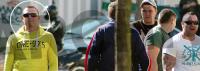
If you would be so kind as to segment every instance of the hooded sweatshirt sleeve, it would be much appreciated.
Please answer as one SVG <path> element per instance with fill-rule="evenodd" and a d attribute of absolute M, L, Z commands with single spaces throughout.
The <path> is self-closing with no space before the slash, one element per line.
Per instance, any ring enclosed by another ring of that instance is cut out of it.
<path fill-rule="evenodd" d="M 85 71 L 88 71 L 88 60 L 89 54 L 93 40 L 94 36 L 94 34 L 87 48 L 85 58 L 84 63 Z"/>
<path fill-rule="evenodd" d="M 49 67 L 49 71 L 58 71 L 58 62 L 57 49 L 56 43 L 54 38 L 52 34 L 51 35 L 49 38 L 50 40 L 50 46 L 48 50 L 48 55 Z"/>
<path fill-rule="evenodd" d="M 6 47 L 6 52 L 4 64 L 4 71 L 12 71 L 13 67 L 14 56 L 13 52 L 14 54 L 13 50 L 12 46 L 13 48 L 12 40 L 13 42 L 12 36 L 10 36 L 7 42 Z"/>

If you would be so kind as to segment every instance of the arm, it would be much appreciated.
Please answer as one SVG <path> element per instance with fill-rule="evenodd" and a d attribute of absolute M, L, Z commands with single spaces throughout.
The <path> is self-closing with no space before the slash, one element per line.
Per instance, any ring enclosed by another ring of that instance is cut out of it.
<path fill-rule="evenodd" d="M 164 63 L 163 67 L 164 71 L 172 71 L 172 68 L 175 66 L 176 62 L 176 58 L 168 54 L 164 54 L 163 59 Z"/>
<path fill-rule="evenodd" d="M 162 58 L 163 64 L 163 71 L 172 71 L 172 68 L 175 66 L 176 62 L 176 56 L 177 52 L 176 54 L 175 42 L 174 44 L 172 39 L 168 39 L 170 40 L 167 40 L 163 46 L 163 54 L 162 52 L 163 56 Z"/>
<path fill-rule="evenodd" d="M 49 38 L 50 40 L 50 44 L 49 42 L 50 46 L 48 50 L 48 57 L 49 67 L 49 71 L 58 71 L 58 62 L 57 49 L 56 43 L 54 38 L 52 34 L 51 35 Z"/>
<path fill-rule="evenodd" d="M 93 40 L 94 37 L 93 36 L 87 48 L 85 58 L 84 63 L 85 71 L 88 71 L 88 58 L 91 47 Z"/>
<path fill-rule="evenodd" d="M 150 34 L 147 34 L 144 41 L 147 52 L 147 54 L 149 58 L 150 63 L 149 64 L 148 71 L 158 71 L 159 68 L 160 70 L 159 66 L 160 68 L 162 64 L 161 63 L 162 57 L 158 57 L 161 53 L 160 52 L 161 50 L 159 49 L 162 49 L 162 45 L 163 43 L 161 42 L 165 41 L 161 38 L 163 38 L 163 35 L 162 34 L 158 32 L 154 32 L 154 30 L 150 30 L 149 33 Z M 159 60 L 159 64 L 158 62 Z"/>
<path fill-rule="evenodd" d="M 12 71 L 13 68 L 14 56 L 13 48 L 11 47 L 13 47 L 11 41 L 12 40 L 10 36 L 7 42 L 6 49 L 5 61 L 4 64 L 4 71 Z"/>
<path fill-rule="evenodd" d="M 152 45 L 148 45 L 147 48 L 147 53 L 149 57 L 150 63 L 150 67 L 149 65 L 148 71 L 158 71 L 158 67 L 157 58 L 160 51 L 160 50 L 161 49 L 156 46 Z"/>

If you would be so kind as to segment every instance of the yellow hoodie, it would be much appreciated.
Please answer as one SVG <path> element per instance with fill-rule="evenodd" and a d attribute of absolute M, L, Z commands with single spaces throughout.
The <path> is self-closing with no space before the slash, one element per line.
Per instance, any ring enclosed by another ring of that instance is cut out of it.
<path fill-rule="evenodd" d="M 19 29 L 19 31 L 15 34 L 17 35 L 11 35 L 8 40 L 7 42 L 5 60 L 4 67 L 4 71 L 58 71 L 58 60 L 56 43 L 54 38 L 52 34 L 43 30 L 40 26 L 39 30 L 36 32 L 31 32 L 31 33 L 24 30 L 23 27 Z"/>

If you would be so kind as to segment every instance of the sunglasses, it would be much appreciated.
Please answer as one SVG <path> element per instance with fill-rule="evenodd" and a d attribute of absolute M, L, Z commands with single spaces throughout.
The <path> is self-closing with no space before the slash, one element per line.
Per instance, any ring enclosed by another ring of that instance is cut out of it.
<path fill-rule="evenodd" d="M 35 13 L 27 13 L 22 15 L 24 16 L 22 17 L 30 17 L 28 16 L 32 17 L 36 17 L 39 16 Z"/>
<path fill-rule="evenodd" d="M 197 25 L 200 23 L 197 21 L 186 21 L 184 22 L 188 25 L 193 25 L 191 24 Z"/>

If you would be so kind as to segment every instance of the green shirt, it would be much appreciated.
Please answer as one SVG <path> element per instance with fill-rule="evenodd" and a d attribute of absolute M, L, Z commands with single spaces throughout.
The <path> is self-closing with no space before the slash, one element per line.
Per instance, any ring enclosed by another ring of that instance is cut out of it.
<path fill-rule="evenodd" d="M 169 39 L 169 34 L 168 36 L 167 32 L 166 32 L 161 28 L 162 27 L 158 25 L 156 26 L 149 31 L 146 36 L 144 42 L 145 46 L 152 45 L 156 46 L 156 47 L 160 48 L 160 51 L 157 59 L 158 67 L 158 71 L 163 71 L 162 66 L 162 47 L 166 40 Z"/>

